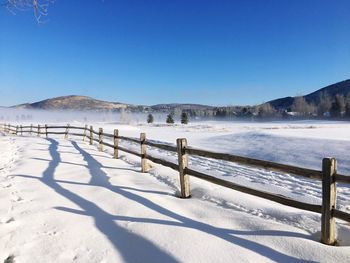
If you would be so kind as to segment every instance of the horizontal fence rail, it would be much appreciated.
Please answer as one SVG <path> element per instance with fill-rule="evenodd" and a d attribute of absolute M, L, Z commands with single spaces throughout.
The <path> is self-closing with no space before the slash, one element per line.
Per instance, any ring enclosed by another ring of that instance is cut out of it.
<path fill-rule="evenodd" d="M 193 176 L 210 182 L 219 185 L 235 190 L 252 195 L 256 196 L 285 205 L 300 209 L 309 211 L 314 212 L 321 213 L 321 205 L 316 205 L 298 201 L 285 197 L 281 195 L 272 194 L 264 191 L 258 190 L 244 186 L 240 185 L 208 175 L 204 173 L 193 170 L 187 168 L 186 173 Z"/>
<path fill-rule="evenodd" d="M 0 127 L 3 132 L 17 135 L 25 133 L 47 136 L 51 134 L 56 135 L 63 135 L 67 140 L 69 136 L 74 136 L 83 137 L 83 141 L 88 140 L 91 145 L 96 142 L 100 151 L 102 151 L 104 146 L 114 149 L 113 157 L 117 159 L 119 155 L 118 151 L 122 151 L 137 156 L 141 158 L 141 172 L 147 172 L 149 168 L 147 160 L 173 169 L 179 172 L 181 193 L 181 198 L 190 198 L 190 185 L 189 176 L 204 180 L 214 184 L 279 203 L 288 206 L 317 213 L 321 213 L 321 242 L 330 245 L 336 244 L 336 231 L 335 218 L 350 222 L 350 214 L 335 208 L 336 197 L 336 182 L 350 184 L 350 176 L 338 174 L 336 170 L 336 160 L 333 158 L 324 158 L 322 162 L 322 171 L 315 170 L 251 158 L 224 153 L 213 152 L 195 148 L 187 145 L 187 140 L 182 138 L 177 140 L 176 146 L 165 143 L 161 143 L 146 139 L 146 133 L 141 133 L 139 138 L 120 136 L 117 129 L 114 130 L 114 134 L 104 132 L 102 128 L 95 130 L 90 126 L 85 125 L 85 127 L 65 125 L 22 125 L 16 126 L 9 124 L 2 124 Z M 189 168 L 188 161 L 189 155 L 231 162 L 251 166 L 258 167 L 262 169 L 271 170 L 303 177 L 313 180 L 322 180 L 322 205 L 312 204 L 299 201 L 277 194 L 267 192 L 241 185 L 201 172 Z M 147 154 L 147 146 L 174 153 L 177 153 L 178 163 L 174 163 L 164 159 Z M 140 145 L 141 151 L 139 152 L 119 145 L 119 141 L 125 141 Z M 52 131 L 52 129 L 63 129 L 63 131 Z M 111 139 L 111 142 L 104 141 L 105 138 Z M 84 132 L 72 132 L 72 130 L 79 130 Z"/>

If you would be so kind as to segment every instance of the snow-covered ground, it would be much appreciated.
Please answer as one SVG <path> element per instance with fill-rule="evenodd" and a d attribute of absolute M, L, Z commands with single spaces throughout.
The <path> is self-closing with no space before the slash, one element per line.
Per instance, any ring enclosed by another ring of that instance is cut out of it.
<path fill-rule="evenodd" d="M 79 139 L 65 140 L 61 137 L 42 138 L 6 136 L 2 134 L 0 138 L 0 187 L 0 262 L 13 255 L 15 262 L 264 262 L 274 261 L 283 262 L 305 261 L 328 262 L 348 262 L 350 258 L 350 226 L 338 219 L 337 224 L 340 247 L 327 246 L 320 243 L 320 215 L 292 208 L 191 178 L 192 199 L 179 199 L 174 195 L 178 190 L 178 173 L 171 169 L 154 164 L 149 173 L 139 173 L 139 158 L 122 152 L 119 160 L 112 159 L 109 151 L 101 152 Z M 140 132 L 146 132 L 147 138 L 174 144 L 177 137 L 187 138 L 189 145 L 220 152 L 225 152 L 311 168 L 320 169 L 322 157 L 332 156 L 337 158 L 340 172 L 350 175 L 350 124 L 343 122 L 306 122 L 242 123 L 208 122 L 171 126 L 160 124 L 148 125 L 144 124 L 124 125 L 109 123 L 93 123 L 95 128 L 101 127 L 110 132 L 117 127 L 122 136 L 138 137 Z M 319 204 L 321 192 L 320 182 L 298 177 L 230 163 L 192 157 L 190 165 L 219 177 L 252 187 L 285 195 L 302 201 Z M 350 186 L 338 185 L 338 207 L 350 213 Z M 148 153 L 175 161 L 176 155 L 150 148 Z M 126 145 L 139 150 L 137 145 Z"/>

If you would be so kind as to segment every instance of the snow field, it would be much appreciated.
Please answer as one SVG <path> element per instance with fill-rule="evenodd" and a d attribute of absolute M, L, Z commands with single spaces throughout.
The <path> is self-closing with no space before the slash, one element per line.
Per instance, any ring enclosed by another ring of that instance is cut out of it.
<path fill-rule="evenodd" d="M 140 174 L 139 157 L 121 153 L 120 160 L 112 159 L 108 151 L 100 152 L 95 147 L 80 141 L 68 141 L 58 137 L 50 139 L 0 136 L 0 145 L 4 150 L 0 159 L 1 167 L 7 167 L 1 170 L 1 200 L 8 200 L 1 203 L 0 246 L 0 261 L 13 254 L 17 262 L 198 262 L 269 262 L 273 261 L 284 262 L 306 261 L 327 262 L 346 262 L 350 257 L 350 232 L 348 224 L 338 220 L 337 225 L 341 247 L 330 247 L 319 243 L 320 215 L 288 207 L 208 183 L 191 177 L 192 198 L 183 200 L 175 197 L 178 187 L 178 173 L 169 168 L 153 164 L 150 173 Z M 224 163 L 209 161 L 202 158 L 193 158 L 190 164 L 229 180 L 294 197 L 309 202 L 319 202 L 319 187 L 317 181 L 309 181 L 290 175 L 284 176 L 276 173 Z M 170 128 L 162 128 L 158 134 L 150 127 L 158 137 L 167 137 L 171 143 L 172 137 L 192 134 L 194 144 L 202 145 L 207 139 L 219 135 L 215 127 L 207 133 L 199 133 L 196 127 L 189 127 L 190 132 L 183 132 L 181 127 L 172 135 Z M 338 196 L 342 209 L 347 209 L 349 188 L 343 187 Z M 138 127 L 124 127 L 129 132 L 126 136 L 137 137 Z M 164 156 L 165 152 L 149 149 L 155 155 Z M 233 131 L 225 129 L 223 136 L 227 136 Z M 174 156 L 170 154 L 166 158 L 173 160 Z M 193 135 L 194 129 L 198 135 Z"/>

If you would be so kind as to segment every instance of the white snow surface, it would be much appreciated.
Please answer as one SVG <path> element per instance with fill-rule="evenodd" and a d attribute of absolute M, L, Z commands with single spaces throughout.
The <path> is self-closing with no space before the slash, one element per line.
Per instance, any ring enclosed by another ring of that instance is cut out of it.
<path fill-rule="evenodd" d="M 14 262 L 294 262 L 299 261 L 322 262 L 350 262 L 350 228 L 348 223 L 337 220 L 339 247 L 326 246 L 320 243 L 320 215 L 292 208 L 205 182 L 191 177 L 192 198 L 188 199 L 178 199 L 178 172 L 153 163 L 149 173 L 140 173 L 139 158 L 122 152 L 118 160 L 112 158 L 110 150 L 99 151 L 79 138 L 70 137 L 68 141 L 58 136 L 43 138 L 0 134 L 0 249 L 0 262 L 13 255 Z M 107 133 L 118 127 L 120 135 L 138 137 L 140 132 L 146 132 L 147 138 L 172 144 L 180 137 L 187 138 L 189 145 L 218 152 L 225 152 L 320 170 L 322 158 L 328 156 L 337 157 L 340 172 L 350 175 L 350 124 L 344 122 L 244 123 L 205 122 L 171 126 L 160 124 L 146 125 L 142 124 L 126 125 L 115 123 L 94 123 L 94 128 L 103 127 Z M 321 188 L 320 182 L 294 176 L 231 163 L 191 157 L 190 166 L 230 181 L 311 203 L 320 204 Z M 350 190 L 348 185 L 338 185 L 338 208 L 350 213 Z M 176 154 L 149 148 L 149 153 L 176 162 Z M 124 144 L 129 147 L 139 150 L 139 145 Z M 82 126 L 81 122 L 71 124 Z"/>

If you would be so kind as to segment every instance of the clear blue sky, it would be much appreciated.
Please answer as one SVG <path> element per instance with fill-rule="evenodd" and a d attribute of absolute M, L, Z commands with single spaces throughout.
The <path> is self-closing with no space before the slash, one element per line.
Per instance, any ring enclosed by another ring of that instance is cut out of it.
<path fill-rule="evenodd" d="M 174 102 L 188 102 L 214 105 L 251 104 L 259 103 L 283 96 L 305 94 L 329 84 L 350 78 L 350 0 L 240 0 L 90 0 L 57 0 L 49 9 L 48 21 L 38 26 L 31 12 L 18 12 L 15 16 L 2 7 L 0 11 L 0 104 L 5 106 L 63 95 L 75 94 L 91 96 L 99 99 L 140 104 L 150 104 Z"/>

